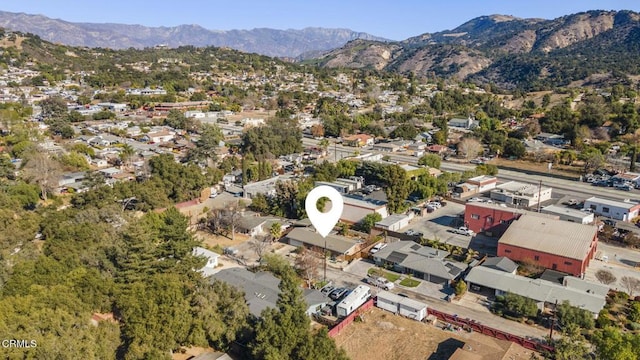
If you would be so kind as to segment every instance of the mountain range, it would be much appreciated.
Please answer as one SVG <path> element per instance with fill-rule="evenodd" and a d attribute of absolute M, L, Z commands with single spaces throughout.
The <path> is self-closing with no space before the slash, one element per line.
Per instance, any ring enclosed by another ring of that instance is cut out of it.
<path fill-rule="evenodd" d="M 281 30 L 262 28 L 247 30 L 232 30 L 226 31 L 206 29 L 198 25 L 182 25 L 174 27 L 148 27 L 140 25 L 131 25 L 107 23 L 77 23 L 36 15 L 0 11 L 0 27 L 11 30 L 35 34 L 48 41 L 68 45 L 120 49 L 153 47 L 159 45 L 174 47 L 186 45 L 228 47 L 245 52 L 254 53 L 275 57 L 285 57 L 294 58 L 306 53 L 313 54 L 343 46 L 349 41 L 357 39 L 383 41 L 388 40 L 362 32 L 358 32 L 347 29 L 335 29 L 310 27 L 299 30 Z"/>
<path fill-rule="evenodd" d="M 227 47 L 245 52 L 292 59 L 325 67 L 358 68 L 389 71 L 428 77 L 451 78 L 456 80 L 496 86 L 503 89 L 541 90 L 559 86 L 580 85 L 604 86 L 613 83 L 629 83 L 640 81 L 640 14 L 632 11 L 616 11 L 594 10 L 551 19 L 519 18 L 507 15 L 492 15 L 475 18 L 451 30 L 423 34 L 401 41 L 391 41 L 368 34 L 345 29 L 307 28 L 300 30 L 285 30 L 263 29 L 219 31 L 209 30 L 197 25 L 183 25 L 175 27 L 147 27 L 139 25 L 77 23 L 20 13 L 0 12 L 0 28 L 35 34 L 45 40 L 69 45 L 118 49 L 151 47 L 162 44 L 172 47 L 186 45 Z"/>
<path fill-rule="evenodd" d="M 356 40 L 307 62 L 329 67 L 365 68 L 417 74 L 427 76 L 451 77 L 461 81 L 472 81 L 478 83 L 493 83 L 502 88 L 518 88 L 533 90 L 568 85 L 576 81 L 583 83 L 606 80 L 621 82 L 637 80 L 634 76 L 640 75 L 640 14 L 630 11 L 603 11 L 597 10 L 564 16 L 553 20 L 537 19 L 525 19 L 502 15 L 483 16 L 471 20 L 454 29 L 435 33 L 427 33 L 398 42 L 384 42 Z"/>

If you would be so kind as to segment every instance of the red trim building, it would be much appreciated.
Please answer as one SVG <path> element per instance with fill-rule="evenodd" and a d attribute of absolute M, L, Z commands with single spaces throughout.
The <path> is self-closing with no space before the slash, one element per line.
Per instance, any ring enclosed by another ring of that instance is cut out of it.
<path fill-rule="evenodd" d="M 529 214 L 524 214 L 511 224 L 498 241 L 497 256 L 504 256 L 514 261 L 524 261 L 533 262 L 545 268 L 563 272 L 579 277 L 584 274 L 590 261 L 595 255 L 597 248 L 597 227 L 593 225 L 585 225 Z"/>
<path fill-rule="evenodd" d="M 464 221 L 466 226 L 470 229 L 477 233 L 484 233 L 489 236 L 498 236 L 502 235 L 513 221 L 518 219 L 522 215 L 523 211 L 505 207 L 495 204 L 473 202 L 465 204 Z"/>

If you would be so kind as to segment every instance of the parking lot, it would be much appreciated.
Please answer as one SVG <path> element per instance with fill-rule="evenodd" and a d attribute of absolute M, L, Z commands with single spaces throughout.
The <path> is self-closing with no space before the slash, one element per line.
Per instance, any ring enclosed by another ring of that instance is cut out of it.
<path fill-rule="evenodd" d="M 490 238 L 480 234 L 473 236 L 462 235 L 451 232 L 463 224 L 464 205 L 449 201 L 446 206 L 439 208 L 423 217 L 418 217 L 413 220 L 408 227 L 401 229 L 402 232 L 413 231 L 422 233 L 424 238 L 429 239 L 437 240 L 441 242 L 465 248 L 469 248 L 491 255 L 495 255 L 497 246 L 497 239 Z"/>

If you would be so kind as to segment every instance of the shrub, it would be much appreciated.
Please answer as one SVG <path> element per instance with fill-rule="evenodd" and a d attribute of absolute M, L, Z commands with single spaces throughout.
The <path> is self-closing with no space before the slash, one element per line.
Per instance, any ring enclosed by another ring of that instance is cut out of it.
<path fill-rule="evenodd" d="M 640 323 L 634 322 L 629 322 L 626 326 L 629 330 L 636 331 L 640 330 Z"/>

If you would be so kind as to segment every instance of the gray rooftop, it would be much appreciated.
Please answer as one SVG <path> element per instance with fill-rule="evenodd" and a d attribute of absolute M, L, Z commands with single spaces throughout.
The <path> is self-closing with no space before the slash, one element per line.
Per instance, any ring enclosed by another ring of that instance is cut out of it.
<path fill-rule="evenodd" d="M 542 212 L 555 215 L 564 215 L 573 217 L 578 218 L 584 218 L 589 216 L 593 216 L 592 214 L 581 211 L 576 209 L 568 208 L 556 205 L 549 205 L 542 208 Z"/>
<path fill-rule="evenodd" d="M 505 257 L 489 257 L 480 265 L 498 270 L 511 273 L 517 270 L 518 266 L 515 262 Z"/>
<path fill-rule="evenodd" d="M 325 248 L 325 243 L 327 249 L 333 252 L 343 254 L 347 252 L 359 243 L 355 241 L 339 235 L 328 235 L 325 239 L 321 235 L 308 228 L 293 228 L 285 237 L 291 240 L 301 242 L 310 246 L 314 246 L 320 248 Z"/>
<path fill-rule="evenodd" d="M 572 305 L 589 311 L 596 314 L 603 308 L 606 302 L 606 294 L 602 294 L 601 287 L 603 285 L 587 282 L 583 280 L 579 287 L 569 287 L 539 279 L 533 279 L 482 266 L 471 269 L 465 280 L 470 283 L 506 292 L 509 292 L 529 298 L 539 302 L 555 303 L 556 300 L 560 303 L 567 301 Z M 574 284 L 576 282 L 572 280 L 568 283 Z M 573 277 L 566 277 L 570 279 Z"/>
<path fill-rule="evenodd" d="M 593 225 L 586 225 L 552 219 L 528 214 L 524 214 L 517 220 L 512 223 L 499 240 L 499 244 L 509 245 L 527 249 L 531 249 L 545 253 L 552 254 L 582 261 L 586 257 L 590 250 L 592 241 L 596 235 L 597 231 L 597 227 Z"/>
<path fill-rule="evenodd" d="M 390 262 L 406 268 L 447 279 L 454 279 L 463 271 L 467 268 L 466 264 L 449 261 L 444 259 L 448 254 L 448 252 L 421 245 L 411 241 L 397 241 L 390 244 L 376 253 L 374 257 L 381 260 Z"/>
<path fill-rule="evenodd" d="M 279 286 L 280 280 L 272 274 L 268 272 L 262 272 L 252 273 L 244 268 L 236 267 L 221 270 L 210 277 L 211 281 L 215 279 L 222 281 L 243 291 L 250 313 L 258 318 L 265 308 L 277 308 L 276 304 L 280 291 Z M 325 295 L 316 290 L 310 289 L 304 290 L 304 297 L 307 304 L 319 304 L 330 301 Z"/>
<path fill-rule="evenodd" d="M 408 215 L 398 214 L 393 214 L 376 223 L 375 225 L 378 226 L 390 226 L 408 217 L 406 216 Z"/>

